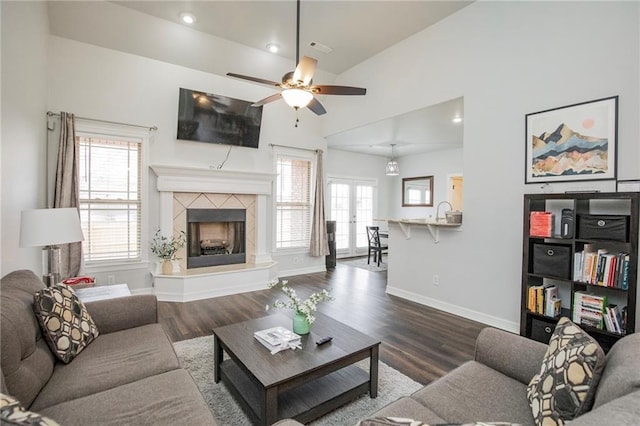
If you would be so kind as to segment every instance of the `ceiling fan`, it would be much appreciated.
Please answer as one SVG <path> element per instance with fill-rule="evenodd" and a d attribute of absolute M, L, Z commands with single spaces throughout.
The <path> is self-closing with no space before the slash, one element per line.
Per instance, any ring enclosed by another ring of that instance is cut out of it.
<path fill-rule="evenodd" d="M 233 73 L 227 73 L 228 76 L 278 88 L 282 91 L 256 102 L 251 106 L 260 106 L 283 98 L 287 104 L 296 109 L 307 107 L 317 115 L 325 114 L 326 110 L 314 95 L 366 95 L 366 89 L 357 87 L 329 85 L 313 85 L 312 80 L 317 64 L 317 59 L 305 56 L 300 61 L 299 56 L 300 22 L 300 0 L 297 0 L 296 52 L 296 67 L 294 71 L 286 73 L 282 78 L 281 83 L 260 78 Z"/>

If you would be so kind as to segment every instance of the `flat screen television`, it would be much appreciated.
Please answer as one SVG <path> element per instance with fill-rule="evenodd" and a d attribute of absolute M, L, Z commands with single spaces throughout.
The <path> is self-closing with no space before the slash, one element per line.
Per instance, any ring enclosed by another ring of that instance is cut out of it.
<path fill-rule="evenodd" d="M 184 140 L 258 148 L 262 114 L 263 107 L 252 107 L 251 102 L 218 95 L 180 88 L 177 134 L 177 139 Z"/>

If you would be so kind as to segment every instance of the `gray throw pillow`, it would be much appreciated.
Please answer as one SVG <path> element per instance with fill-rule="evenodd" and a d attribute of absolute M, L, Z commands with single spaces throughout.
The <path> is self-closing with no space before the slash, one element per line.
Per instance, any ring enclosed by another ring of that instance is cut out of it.
<path fill-rule="evenodd" d="M 551 337 L 547 351 L 543 359 L 540 372 L 533 377 L 527 388 L 527 395 L 534 419 L 537 425 L 561 425 L 590 410 L 593 403 L 596 388 L 605 364 L 605 355 L 598 342 L 567 318 L 563 317 L 559 321 Z"/>

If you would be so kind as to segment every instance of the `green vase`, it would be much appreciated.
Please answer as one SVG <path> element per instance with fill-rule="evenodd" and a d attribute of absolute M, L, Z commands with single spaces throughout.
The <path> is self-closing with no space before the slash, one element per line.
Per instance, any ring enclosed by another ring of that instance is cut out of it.
<path fill-rule="evenodd" d="M 310 333 L 310 325 L 306 318 L 303 314 L 296 312 L 293 319 L 293 332 L 300 335 L 304 335 Z"/>

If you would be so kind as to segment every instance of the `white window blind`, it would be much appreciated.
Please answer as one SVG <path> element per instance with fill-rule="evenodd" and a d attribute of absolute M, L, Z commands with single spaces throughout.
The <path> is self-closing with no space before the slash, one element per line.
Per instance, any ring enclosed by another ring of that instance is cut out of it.
<path fill-rule="evenodd" d="M 108 262 L 129 261 L 138 261 L 142 260 L 141 247 L 141 162 L 142 138 L 137 138 L 85 133 L 78 132 L 76 138 L 79 144 L 79 198 L 81 222 L 85 239 L 83 245 L 84 263 L 88 265 Z"/>
<path fill-rule="evenodd" d="M 276 249 L 301 248 L 308 248 L 310 237 L 312 210 L 311 192 L 312 188 L 312 160 L 283 155 L 277 155 L 276 214 Z"/>

